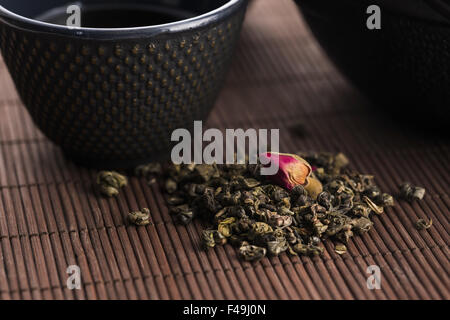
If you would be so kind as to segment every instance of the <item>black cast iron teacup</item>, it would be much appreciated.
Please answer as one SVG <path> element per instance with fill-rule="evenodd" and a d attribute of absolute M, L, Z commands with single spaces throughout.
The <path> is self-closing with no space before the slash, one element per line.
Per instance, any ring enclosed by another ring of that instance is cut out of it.
<path fill-rule="evenodd" d="M 174 129 L 182 127 L 190 129 L 194 120 L 204 120 L 212 107 L 223 82 L 240 31 L 248 0 L 139 0 L 125 1 L 103 0 L 84 0 L 79 3 L 82 27 L 69 27 L 64 24 L 72 12 L 66 10 L 71 4 L 63 0 L 0 0 L 0 49 L 21 98 L 38 127 L 71 158 L 82 164 L 98 167 L 129 167 L 170 155 L 170 137 Z"/>
<path fill-rule="evenodd" d="M 449 122 L 448 109 L 450 105 L 450 0 L 442 0 L 295 0 L 302 10 L 302 12 L 313 32 L 325 50 L 346 76 L 375 102 L 401 119 L 429 129 L 443 129 L 447 133 Z M 379 13 L 380 29 L 368 29 L 366 22 L 374 12 L 367 9 L 376 4 L 380 9 Z"/>

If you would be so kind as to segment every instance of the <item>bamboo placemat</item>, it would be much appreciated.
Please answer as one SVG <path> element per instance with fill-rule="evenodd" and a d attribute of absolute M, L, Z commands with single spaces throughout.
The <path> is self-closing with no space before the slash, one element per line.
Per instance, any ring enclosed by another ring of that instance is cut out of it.
<path fill-rule="evenodd" d="M 117 199 L 109 200 L 100 197 L 92 186 L 96 172 L 77 167 L 63 157 L 61 151 L 45 138 L 34 126 L 19 99 L 4 65 L 0 60 L 0 299 L 15 299 L 449 299 L 449 172 L 450 150 L 448 141 L 442 138 L 424 136 L 399 126 L 384 113 L 374 108 L 340 75 L 323 54 L 304 23 L 293 2 L 289 0 L 256 0 L 249 11 L 235 61 L 219 100 L 209 119 L 208 125 L 219 128 L 280 128 L 282 150 L 288 152 L 303 150 L 343 151 L 350 158 L 355 169 L 375 175 L 377 183 L 387 192 L 396 193 L 398 185 L 405 180 L 426 187 L 425 200 L 411 204 L 398 200 L 396 206 L 374 219 L 375 225 L 371 232 L 350 240 L 348 253 L 340 256 L 335 253 L 332 244 L 325 242 L 325 256 L 314 258 L 281 256 L 266 258 L 254 265 L 237 259 L 235 249 L 228 245 L 207 251 L 200 250 L 199 237 L 202 226 L 197 222 L 186 227 L 174 225 L 157 185 L 149 186 L 142 180 L 132 178 L 129 186 Z M 151 208 L 153 225 L 139 228 L 128 226 L 125 219 L 128 212 L 141 207 Z M 66 286 L 68 265 L 80 265 L 82 278 L 82 290 L 69 290 Z M 381 290 L 368 290 L 366 268 L 377 264 L 381 269 Z M 433 218 L 433 227 L 425 231 L 416 231 L 414 224 L 418 218 Z"/>

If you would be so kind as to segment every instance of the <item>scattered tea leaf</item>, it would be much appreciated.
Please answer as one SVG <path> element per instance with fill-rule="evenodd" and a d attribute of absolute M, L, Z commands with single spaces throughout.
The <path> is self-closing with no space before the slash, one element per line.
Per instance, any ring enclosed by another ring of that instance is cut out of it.
<path fill-rule="evenodd" d="M 379 215 L 381 215 L 384 211 L 383 207 L 376 205 L 369 197 L 365 196 L 363 196 L 363 199 L 372 211 Z"/>
<path fill-rule="evenodd" d="M 140 211 L 137 211 L 129 213 L 128 218 L 129 221 L 134 224 L 138 226 L 144 226 L 150 224 L 150 211 L 148 208 L 144 208 Z"/>
<path fill-rule="evenodd" d="M 347 251 L 347 247 L 343 244 L 337 244 L 335 247 L 335 252 L 340 255 L 345 254 Z"/>
<path fill-rule="evenodd" d="M 218 230 L 222 235 L 226 237 L 230 237 L 232 233 L 232 225 L 236 220 L 236 218 L 234 217 L 229 217 L 231 218 L 227 218 L 221 221 L 218 226 Z"/>
<path fill-rule="evenodd" d="M 127 184 L 127 178 L 124 176 L 114 171 L 100 171 L 97 176 L 97 184 L 101 193 L 105 196 L 109 197 L 113 197 L 118 195 L 121 188 L 125 187 Z"/>
<path fill-rule="evenodd" d="M 321 182 L 317 179 L 312 177 L 309 177 L 307 180 L 307 184 L 305 185 L 305 189 L 310 197 L 314 200 L 316 200 L 318 195 L 323 191 L 323 187 Z"/>
<path fill-rule="evenodd" d="M 408 182 L 404 182 L 400 187 L 400 196 L 406 200 L 410 202 L 412 202 L 415 200 L 422 200 L 426 192 L 425 188 L 417 186 L 415 186 Z"/>
<path fill-rule="evenodd" d="M 204 230 L 202 234 L 202 238 L 203 246 L 206 248 L 211 248 L 216 246 L 217 245 L 224 245 L 227 241 L 226 237 L 223 235 L 217 230 Z"/>
<path fill-rule="evenodd" d="M 264 248 L 253 245 L 247 244 L 249 243 L 244 243 L 239 249 L 239 253 L 240 257 L 246 261 L 252 262 L 260 260 L 266 255 L 267 250 Z"/>
<path fill-rule="evenodd" d="M 420 230 L 424 230 L 429 229 L 432 225 L 433 222 L 431 218 L 430 219 L 428 222 L 423 219 L 421 219 L 417 220 L 416 224 L 415 224 L 417 229 Z"/>

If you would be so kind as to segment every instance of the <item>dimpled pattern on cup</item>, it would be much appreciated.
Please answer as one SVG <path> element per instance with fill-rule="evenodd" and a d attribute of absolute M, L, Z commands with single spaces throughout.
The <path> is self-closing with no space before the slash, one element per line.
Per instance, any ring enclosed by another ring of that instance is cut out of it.
<path fill-rule="evenodd" d="M 245 13 L 245 8 L 233 14 L 220 23 L 192 31 L 175 34 L 153 36 L 149 39 L 105 40 L 81 40 L 70 37 L 30 32 L 5 24 L 0 24 L 0 48 L 21 98 L 29 111 L 34 121 L 44 134 L 61 147 L 68 156 L 84 164 L 100 167 L 126 167 L 170 155 L 170 137 L 175 128 L 191 129 L 195 120 L 204 120 L 212 107 L 222 83 L 233 53 Z"/>

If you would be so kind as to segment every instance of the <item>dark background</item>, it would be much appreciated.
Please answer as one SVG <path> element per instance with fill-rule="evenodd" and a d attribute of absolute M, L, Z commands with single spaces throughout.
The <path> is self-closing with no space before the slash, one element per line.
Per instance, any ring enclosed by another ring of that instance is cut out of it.
<path fill-rule="evenodd" d="M 410 204 L 400 200 L 382 216 L 374 218 L 375 224 L 371 232 L 350 240 L 348 254 L 337 256 L 331 243 L 325 242 L 325 256 L 313 258 L 282 255 L 251 264 L 238 259 L 234 248 L 228 245 L 205 252 L 200 249 L 199 237 L 202 226 L 197 222 L 186 227 L 174 225 L 157 185 L 148 187 L 144 180 L 131 179 L 130 185 L 117 199 L 107 200 L 99 196 L 92 187 L 96 172 L 75 166 L 35 128 L 19 99 L 4 65 L 0 61 L 0 298 L 69 299 L 378 299 L 449 299 L 449 214 L 450 200 L 448 195 L 450 148 L 446 138 L 425 133 L 417 123 L 404 126 L 392 119 L 389 112 L 373 106 L 342 77 L 324 55 L 301 18 L 292 0 L 255 0 L 249 11 L 235 61 L 219 100 L 208 121 L 209 126 L 220 128 L 280 128 L 282 151 L 315 150 L 347 153 L 354 169 L 373 174 L 383 191 L 395 194 L 400 183 L 406 180 L 426 188 L 427 193 L 423 201 Z M 153 225 L 142 229 L 126 225 L 126 213 L 141 207 L 151 208 Z M 65 288 L 67 266 L 74 264 L 81 266 L 83 287 L 81 291 L 71 291 Z M 368 290 L 366 268 L 374 264 L 380 266 L 382 274 L 381 290 Z M 418 218 L 433 219 L 433 228 L 419 232 L 413 227 Z"/>

